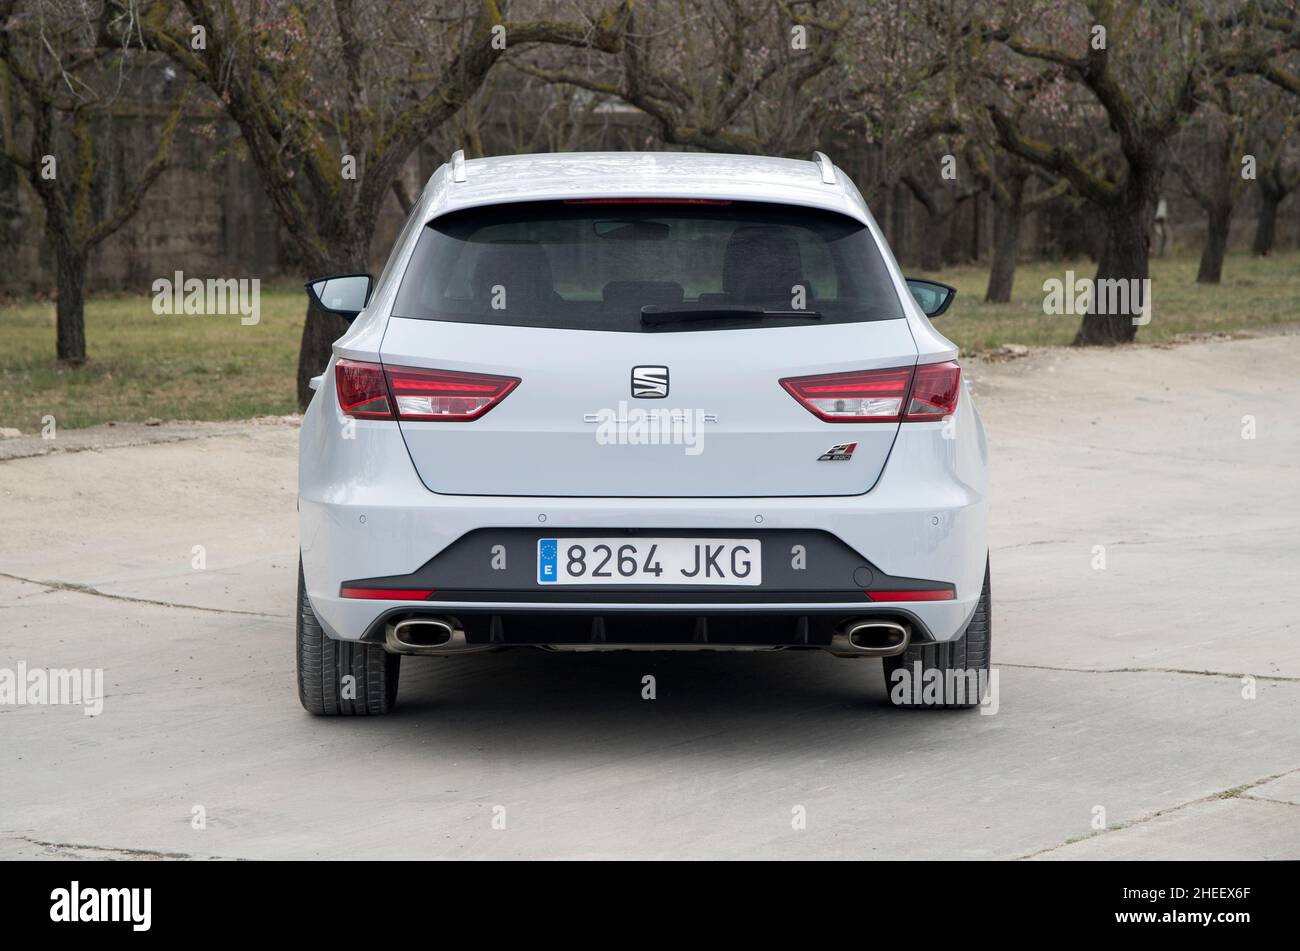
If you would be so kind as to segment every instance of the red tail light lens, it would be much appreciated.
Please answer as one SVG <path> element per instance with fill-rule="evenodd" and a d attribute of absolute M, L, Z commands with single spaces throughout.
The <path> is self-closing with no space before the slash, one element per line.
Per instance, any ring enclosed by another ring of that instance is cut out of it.
<path fill-rule="evenodd" d="M 888 423 L 941 420 L 955 410 L 959 394 L 960 368 L 955 361 L 939 364 L 860 371 L 781 379 L 780 384 L 810 412 L 827 422 Z"/>
<path fill-rule="evenodd" d="M 955 411 L 960 393 L 960 367 L 955 361 L 917 366 L 913 382 L 906 417 L 906 421 L 936 421 L 941 420 Z"/>
<path fill-rule="evenodd" d="M 417 421 L 470 421 L 481 417 L 505 398 L 521 382 L 518 378 L 444 370 L 396 367 L 387 367 L 387 375 L 399 419 Z"/>
<path fill-rule="evenodd" d="M 627 197 L 608 197 L 604 198 L 572 199 L 563 200 L 565 205 L 617 204 L 672 204 L 726 206 L 732 204 L 731 200 L 697 198 Z"/>
<path fill-rule="evenodd" d="M 417 421 L 469 421 L 479 418 L 508 395 L 521 382 L 518 378 L 444 370 L 385 366 L 341 358 L 336 364 L 336 387 L 340 409 L 347 415 L 362 419 L 397 419 Z"/>
<path fill-rule="evenodd" d="M 336 388 L 339 405 L 344 414 L 362 419 L 392 419 L 393 415 L 382 365 L 344 359 L 339 359 L 336 364 Z"/>
<path fill-rule="evenodd" d="M 782 379 L 781 384 L 810 412 L 827 422 L 899 422 L 912 377 L 912 367 L 903 367 Z"/>

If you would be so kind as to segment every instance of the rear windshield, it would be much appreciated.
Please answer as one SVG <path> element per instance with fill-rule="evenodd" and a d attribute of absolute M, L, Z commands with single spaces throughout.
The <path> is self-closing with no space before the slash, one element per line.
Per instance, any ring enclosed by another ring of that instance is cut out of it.
<path fill-rule="evenodd" d="M 758 203 L 621 200 L 519 203 L 465 210 L 439 217 L 425 227 L 400 287 L 393 314 L 402 317 L 500 325 L 631 332 L 742 328 L 901 319 L 903 311 L 871 231 L 847 216 L 800 207 Z"/>

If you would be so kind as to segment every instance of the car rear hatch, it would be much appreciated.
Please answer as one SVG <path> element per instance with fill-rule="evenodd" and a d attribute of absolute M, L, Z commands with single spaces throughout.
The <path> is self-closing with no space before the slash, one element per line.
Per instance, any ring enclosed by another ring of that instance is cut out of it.
<path fill-rule="evenodd" d="M 416 469 L 429 490 L 449 494 L 525 496 L 698 497 L 852 495 L 868 491 L 881 474 L 898 429 L 897 413 L 871 422 L 835 420 L 835 401 L 805 405 L 791 379 L 915 365 L 916 347 L 871 232 L 854 219 L 808 209 L 723 202 L 597 204 L 549 202 L 499 206 L 446 216 L 427 226 L 402 284 L 381 348 L 397 405 L 409 411 L 398 422 Z"/>

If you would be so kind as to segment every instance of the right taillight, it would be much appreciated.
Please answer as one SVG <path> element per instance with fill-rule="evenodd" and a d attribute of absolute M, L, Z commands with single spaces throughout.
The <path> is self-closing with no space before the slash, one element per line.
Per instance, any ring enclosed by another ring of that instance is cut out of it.
<path fill-rule="evenodd" d="M 466 422 L 479 418 L 505 398 L 520 382 L 519 378 L 437 369 L 387 366 L 341 358 L 336 364 L 336 388 L 339 405 L 344 414 L 362 419 L 397 419 L 408 421 Z"/>
<path fill-rule="evenodd" d="M 946 363 L 921 365 L 916 368 L 912 385 L 905 421 L 940 421 L 955 411 L 960 393 L 960 367 L 955 361 Z"/>
<path fill-rule="evenodd" d="M 898 422 L 906 401 L 913 368 L 903 367 L 782 379 L 781 385 L 810 412 L 827 422 L 887 423 Z"/>
<path fill-rule="evenodd" d="M 804 407 L 824 421 L 840 423 L 896 423 L 902 421 L 940 421 L 955 410 L 959 394 L 960 367 L 954 362 L 911 367 L 899 367 L 781 379 L 780 384 Z"/>

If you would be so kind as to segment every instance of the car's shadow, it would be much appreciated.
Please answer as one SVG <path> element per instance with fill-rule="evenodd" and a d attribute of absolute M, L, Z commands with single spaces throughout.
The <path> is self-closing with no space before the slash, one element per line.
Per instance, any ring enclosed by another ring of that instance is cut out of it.
<path fill-rule="evenodd" d="M 383 722 L 390 740 L 407 732 L 435 745 L 440 753 L 494 750 L 524 757 L 626 744 L 642 751 L 714 736 L 745 743 L 782 737 L 811 749 L 833 736 L 877 729 L 898 736 L 934 730 L 936 723 L 926 712 L 896 710 L 889 705 L 879 660 L 836 658 L 818 651 L 739 652 L 637 652 L 551 653 L 533 649 L 512 650 L 448 658 L 404 658 L 398 706 Z M 971 711 L 950 711 L 969 722 Z"/>

